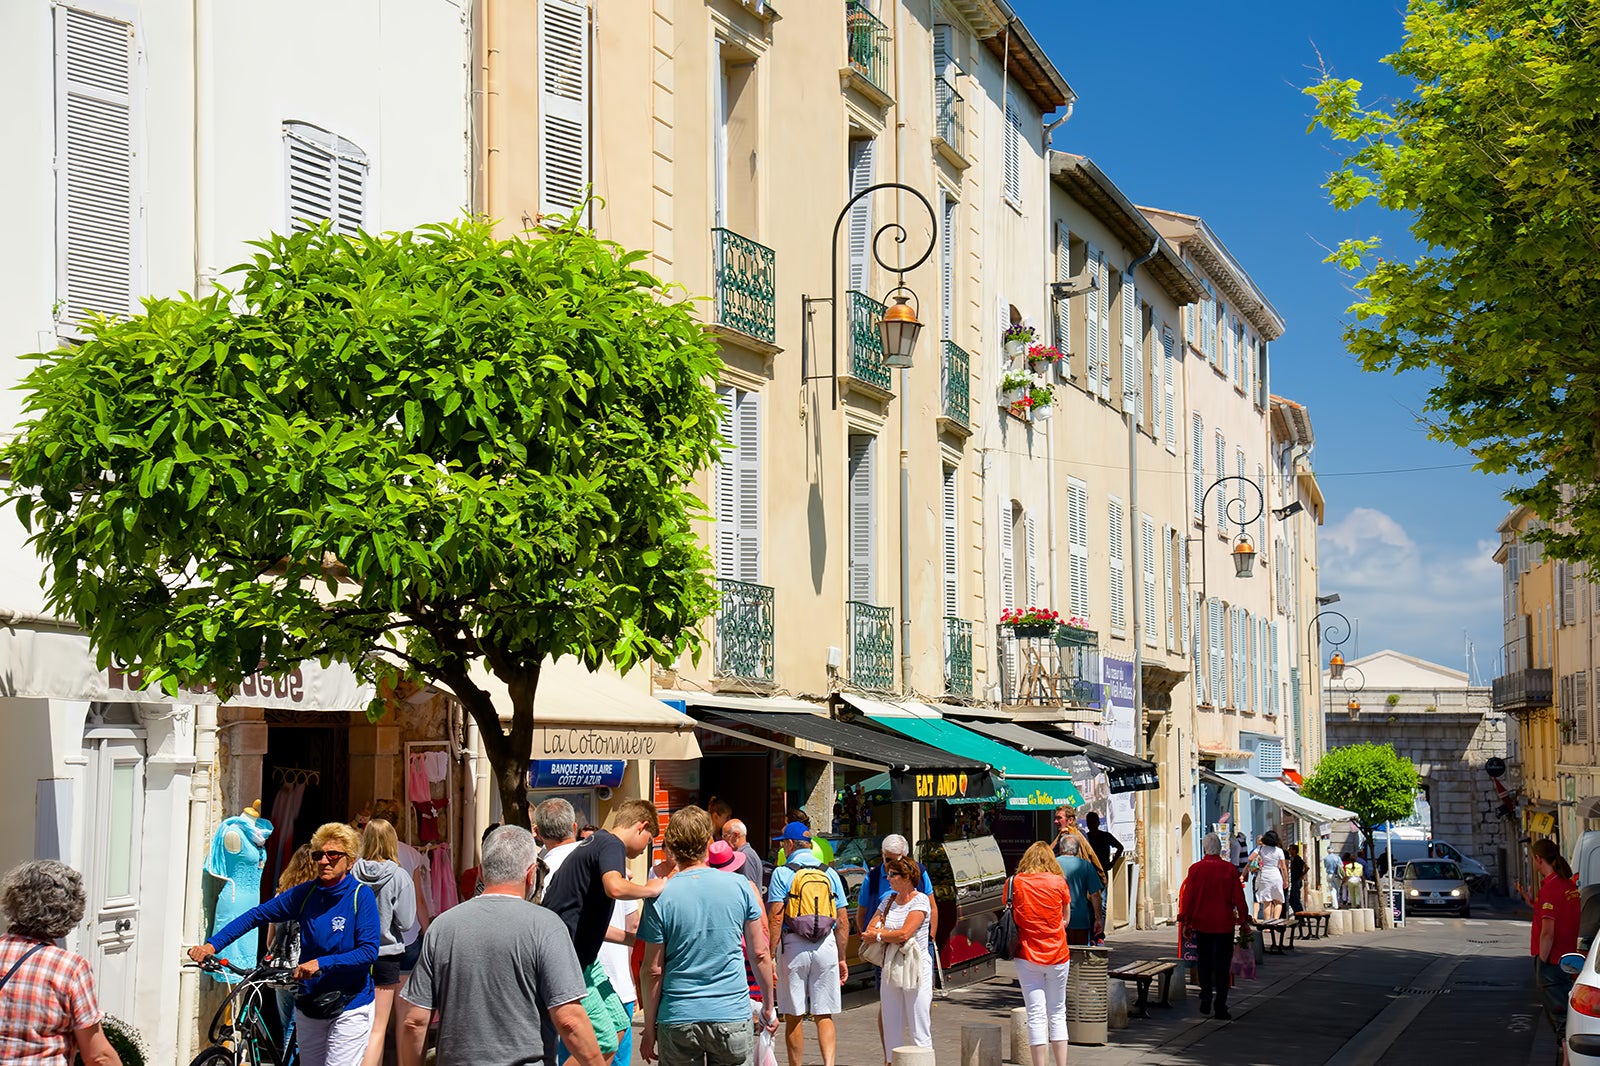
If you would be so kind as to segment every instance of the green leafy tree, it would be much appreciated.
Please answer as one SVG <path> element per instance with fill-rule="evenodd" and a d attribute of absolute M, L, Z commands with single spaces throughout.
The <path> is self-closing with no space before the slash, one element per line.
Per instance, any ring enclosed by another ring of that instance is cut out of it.
<path fill-rule="evenodd" d="M 1370 201 L 1411 217 L 1411 231 L 1424 248 L 1414 259 L 1387 258 L 1375 238 L 1346 240 L 1328 258 L 1355 275 L 1359 296 L 1344 341 L 1366 370 L 1431 370 L 1439 376 L 1426 404 L 1432 436 L 1472 450 L 1483 472 L 1516 475 L 1523 484 L 1508 495 L 1557 526 L 1543 535 L 1552 554 L 1600 562 L 1600 392 L 1594 385 L 1600 366 L 1600 70 L 1600 3 L 1595 0 L 1410 0 L 1402 48 L 1385 60 L 1415 91 L 1385 109 L 1363 106 L 1361 82 L 1329 76 L 1305 90 L 1317 100 L 1313 126 L 1354 147 L 1325 185 L 1333 205 L 1346 210 Z"/>
<path fill-rule="evenodd" d="M 547 657 L 576 656 L 590 667 L 669 660 L 700 645 L 696 626 L 716 605 L 708 558 L 691 525 L 704 511 L 689 486 L 718 450 L 715 348 L 683 302 L 665 300 L 660 282 L 636 265 L 641 258 L 572 224 L 510 240 L 495 239 L 487 222 L 471 220 L 352 240 L 324 229 L 262 241 L 232 291 L 147 301 L 141 316 L 94 325 L 89 342 L 43 354 L 27 379 L 29 420 L 7 452 L 17 509 L 45 563 L 49 607 L 86 630 L 103 665 L 113 657 L 169 688 L 207 683 L 226 693 L 256 670 L 278 675 L 307 660 L 343 661 L 383 687 L 405 677 L 438 681 L 458 695 L 480 728 L 508 821 L 528 825 L 525 785 L 541 666 Z M 468 674 L 478 660 L 508 687 L 510 707 L 497 707 Z"/>
<path fill-rule="evenodd" d="M 1375 826 L 1406 817 L 1412 812 L 1420 782 L 1416 768 L 1410 759 L 1399 756 L 1392 745 L 1368 743 L 1334 748 L 1325 753 L 1313 772 L 1304 779 L 1301 793 L 1315 800 L 1335 805 L 1354 812 L 1364 837 L 1370 839 Z"/>

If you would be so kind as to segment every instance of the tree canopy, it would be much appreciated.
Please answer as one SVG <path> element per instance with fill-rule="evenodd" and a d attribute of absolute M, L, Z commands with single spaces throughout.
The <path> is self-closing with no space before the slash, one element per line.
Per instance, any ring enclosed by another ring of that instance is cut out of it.
<path fill-rule="evenodd" d="M 1323 756 L 1312 773 L 1305 777 L 1301 791 L 1309 798 L 1353 811 L 1365 835 L 1370 836 L 1373 827 L 1411 815 L 1420 782 L 1416 768 L 1410 759 L 1399 756 L 1392 745 L 1365 743 L 1329 749 Z"/>
<path fill-rule="evenodd" d="M 1554 524 L 1542 536 L 1553 555 L 1600 561 L 1600 391 L 1593 386 L 1600 367 L 1600 70 L 1600 0 L 1410 0 L 1402 48 L 1385 61 L 1416 88 L 1387 108 L 1363 106 L 1361 82 L 1329 76 L 1305 90 L 1316 99 L 1314 126 L 1355 147 L 1325 183 L 1333 205 L 1346 210 L 1369 201 L 1408 215 L 1423 252 L 1410 261 L 1385 256 L 1375 238 L 1346 240 L 1328 258 L 1356 276 L 1355 321 L 1346 328 L 1345 344 L 1367 370 L 1431 369 L 1440 376 L 1426 404 L 1433 437 L 1470 449 L 1484 472 L 1516 475 L 1522 485 L 1507 495 Z"/>
<path fill-rule="evenodd" d="M 42 354 L 26 380 L 28 421 L 6 453 L 17 508 L 47 566 L 44 583 L 50 608 L 86 630 L 103 665 L 114 658 L 169 688 L 208 683 L 226 693 L 253 672 L 280 674 L 307 660 L 344 661 L 368 679 L 427 678 L 454 690 L 480 727 L 509 821 L 528 824 L 525 784 L 540 667 L 547 657 L 576 656 L 591 667 L 668 660 L 699 645 L 697 625 L 716 605 L 709 558 L 691 524 L 705 512 L 690 486 L 718 448 L 715 347 L 684 304 L 636 264 L 642 258 L 571 224 L 502 241 L 479 219 L 353 239 L 322 229 L 262 240 L 252 261 L 230 271 L 238 286 L 197 297 L 150 298 L 136 318 L 93 324 L 88 342 Z M 507 685 L 511 706 L 498 708 L 468 674 L 477 659 Z"/>

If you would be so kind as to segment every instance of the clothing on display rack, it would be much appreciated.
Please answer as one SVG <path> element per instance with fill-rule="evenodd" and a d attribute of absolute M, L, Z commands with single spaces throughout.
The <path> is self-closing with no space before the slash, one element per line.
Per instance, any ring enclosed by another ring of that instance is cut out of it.
<path fill-rule="evenodd" d="M 279 873 L 286 868 L 296 847 L 293 828 L 304 798 L 307 782 L 303 779 L 285 781 L 280 787 L 274 801 L 271 814 L 273 824 L 282 828 L 273 842 L 271 854 L 271 869 Z"/>
<path fill-rule="evenodd" d="M 407 771 L 407 790 L 416 818 L 418 843 L 431 844 L 443 842 L 448 834 L 444 822 L 449 803 L 448 787 L 449 759 L 445 750 L 416 752 L 410 756 Z"/>
<path fill-rule="evenodd" d="M 459 901 L 456 884 L 456 878 L 447 846 L 432 848 L 430 882 L 431 895 L 440 913 L 456 905 Z"/>

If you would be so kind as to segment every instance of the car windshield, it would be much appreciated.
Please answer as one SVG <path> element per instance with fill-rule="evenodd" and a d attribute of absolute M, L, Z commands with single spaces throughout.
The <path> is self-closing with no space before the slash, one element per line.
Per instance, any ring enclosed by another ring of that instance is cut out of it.
<path fill-rule="evenodd" d="M 1436 861 L 1414 862 L 1409 864 L 1407 879 L 1438 880 L 1460 880 L 1459 869 L 1454 862 Z"/>

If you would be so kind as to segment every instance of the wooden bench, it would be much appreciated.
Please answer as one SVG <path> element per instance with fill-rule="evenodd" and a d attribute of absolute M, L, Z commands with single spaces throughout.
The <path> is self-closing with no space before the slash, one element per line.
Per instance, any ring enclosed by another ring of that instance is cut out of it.
<path fill-rule="evenodd" d="M 1330 916 L 1328 911 L 1300 911 L 1295 914 L 1295 921 L 1299 928 L 1299 936 L 1305 939 L 1319 939 L 1328 937 Z"/>
<path fill-rule="evenodd" d="M 1177 969 L 1177 963 L 1169 961 L 1151 961 L 1134 963 L 1108 972 L 1108 978 L 1138 982 L 1137 1001 L 1130 1010 L 1130 1014 L 1149 1018 L 1148 1010 L 1150 987 L 1153 981 L 1160 981 L 1160 998 L 1157 1005 L 1164 1007 L 1171 1007 L 1169 977 Z"/>
<path fill-rule="evenodd" d="M 1263 932 L 1263 950 L 1267 953 L 1282 954 L 1287 950 L 1293 950 L 1296 931 L 1299 927 L 1299 922 L 1280 919 L 1257 922 L 1257 927 Z"/>

